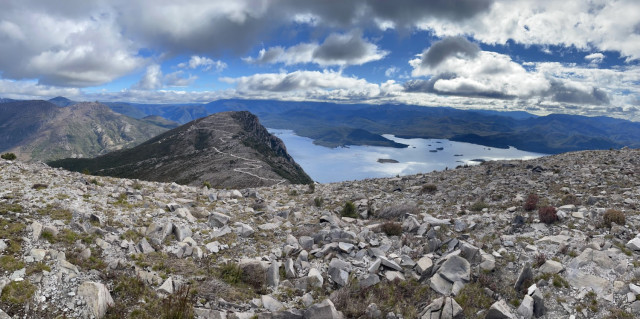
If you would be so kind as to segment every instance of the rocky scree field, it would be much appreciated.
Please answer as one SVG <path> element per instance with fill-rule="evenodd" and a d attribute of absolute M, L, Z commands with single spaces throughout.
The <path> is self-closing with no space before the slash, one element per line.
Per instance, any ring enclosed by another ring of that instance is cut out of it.
<path fill-rule="evenodd" d="M 640 195 L 640 150 L 622 150 L 567 153 L 528 161 L 500 161 L 420 175 L 316 185 L 276 185 L 268 187 L 228 190 L 86 175 L 18 161 L 0 160 L 0 318 L 451 318 L 633 318 L 640 315 L 640 247 L 638 206 Z"/>

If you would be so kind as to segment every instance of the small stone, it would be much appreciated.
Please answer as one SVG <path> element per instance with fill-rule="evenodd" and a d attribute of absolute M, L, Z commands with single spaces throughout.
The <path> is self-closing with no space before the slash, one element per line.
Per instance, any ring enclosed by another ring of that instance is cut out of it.
<path fill-rule="evenodd" d="M 500 300 L 494 303 L 493 303 L 486 315 L 484 319 L 514 319 L 515 317 L 507 304 L 504 300 Z"/>
<path fill-rule="evenodd" d="M 172 277 L 167 278 L 165 281 L 158 289 L 158 291 L 168 294 L 172 294 L 174 291 L 174 286 L 173 282 Z"/>

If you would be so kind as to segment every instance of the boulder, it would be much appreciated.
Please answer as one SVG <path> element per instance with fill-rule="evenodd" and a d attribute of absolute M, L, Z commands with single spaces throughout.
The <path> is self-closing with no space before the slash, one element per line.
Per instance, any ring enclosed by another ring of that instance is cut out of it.
<path fill-rule="evenodd" d="M 459 256 L 455 255 L 448 258 L 439 268 L 438 273 L 444 278 L 452 282 L 460 281 L 467 282 L 470 280 L 470 276 L 471 270 L 469 262 L 465 259 Z"/>
<path fill-rule="evenodd" d="M 85 281 L 78 287 L 77 291 L 77 295 L 83 297 L 86 302 L 89 312 L 93 317 L 97 318 L 101 318 L 105 315 L 108 308 L 114 304 L 114 301 L 111 296 L 107 288 L 101 283 L 89 281 Z"/>
<path fill-rule="evenodd" d="M 485 319 L 514 319 L 515 317 L 511 310 L 507 304 L 504 300 L 500 300 L 492 304 L 485 317 Z"/>
<path fill-rule="evenodd" d="M 343 317 L 342 313 L 337 311 L 333 303 L 328 299 L 326 299 L 320 303 L 315 304 L 308 308 L 304 313 L 304 319 L 342 319 Z"/>

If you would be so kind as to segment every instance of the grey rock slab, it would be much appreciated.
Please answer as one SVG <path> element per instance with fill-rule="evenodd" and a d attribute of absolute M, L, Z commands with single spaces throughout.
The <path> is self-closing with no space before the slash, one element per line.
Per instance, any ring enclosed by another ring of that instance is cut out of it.
<path fill-rule="evenodd" d="M 234 225 L 236 226 L 235 232 L 242 237 L 248 237 L 254 234 L 254 229 L 250 226 L 246 224 L 238 222 L 237 221 Z"/>
<path fill-rule="evenodd" d="M 578 270 L 571 269 L 567 269 L 566 274 L 566 279 L 572 287 L 577 289 L 584 288 L 590 288 L 600 296 L 602 296 L 612 289 L 612 284 L 609 280 Z"/>
<path fill-rule="evenodd" d="M 38 262 L 43 261 L 47 253 L 47 251 L 43 249 L 34 248 L 30 250 L 30 257 L 31 255 L 34 259 L 34 261 Z"/>
<path fill-rule="evenodd" d="M 173 232 L 176 237 L 177 241 L 182 241 L 186 238 L 192 236 L 192 232 L 190 228 L 188 226 L 182 225 L 175 225 L 174 223 L 173 228 Z"/>
<path fill-rule="evenodd" d="M 146 238 L 142 238 L 138 244 L 138 249 L 144 254 L 155 252 L 155 250 L 149 243 Z"/>
<path fill-rule="evenodd" d="M 381 257 L 377 257 L 380 259 L 382 265 L 386 267 L 397 271 L 401 271 L 402 269 L 403 268 L 393 261 L 390 260 L 385 257 L 379 256 Z"/>
<path fill-rule="evenodd" d="M 528 295 L 525 295 L 520 305 L 517 310 L 518 314 L 526 319 L 529 319 L 533 317 L 534 311 L 534 299 Z"/>
<path fill-rule="evenodd" d="M 627 242 L 626 247 L 632 250 L 636 251 L 640 251 L 640 238 L 638 237 L 636 237 Z"/>
<path fill-rule="evenodd" d="M 355 246 L 352 244 L 344 242 L 340 242 L 339 244 L 338 242 L 338 248 L 343 252 L 347 253 L 347 254 L 354 250 Z"/>
<path fill-rule="evenodd" d="M 531 296 L 533 298 L 534 302 L 534 315 L 537 319 L 538 318 L 544 315 L 546 311 L 546 308 L 544 304 L 544 297 L 540 289 L 536 289 Z"/>
<path fill-rule="evenodd" d="M 544 243 L 560 245 L 561 244 L 565 244 L 569 241 L 570 237 L 566 235 L 555 235 L 553 236 L 546 236 L 536 241 L 536 243 Z"/>
<path fill-rule="evenodd" d="M 452 282 L 461 281 L 468 282 L 470 279 L 471 268 L 469 262 L 465 259 L 459 256 L 455 255 L 448 258 L 439 268 L 438 273 L 444 278 Z"/>
<path fill-rule="evenodd" d="M 577 269 L 589 264 L 594 263 L 600 267 L 607 269 L 614 269 L 617 263 L 609 257 L 607 253 L 603 251 L 594 250 L 590 248 L 586 248 L 581 254 L 570 261 L 568 265 L 569 268 Z"/>
<path fill-rule="evenodd" d="M 165 280 L 163 284 L 158 288 L 158 291 L 168 294 L 173 294 L 174 290 L 174 286 L 172 277 L 169 277 L 169 278 Z"/>
<path fill-rule="evenodd" d="M 330 268 L 328 272 L 329 276 L 333 282 L 335 282 L 338 286 L 342 287 L 348 284 L 349 274 L 347 271 L 341 269 L 335 268 Z"/>
<path fill-rule="evenodd" d="M 343 317 L 342 313 L 337 311 L 333 303 L 328 299 L 326 299 L 320 303 L 315 304 L 308 308 L 304 313 L 304 319 L 342 319 Z"/>
<path fill-rule="evenodd" d="M 32 232 L 32 239 L 34 240 L 38 240 L 40 237 L 42 232 L 43 226 L 40 222 L 36 221 L 35 221 L 30 225 Z"/>
<path fill-rule="evenodd" d="M 368 271 L 370 273 L 376 273 L 378 272 L 382 262 L 381 259 L 378 258 L 369 266 Z"/>
<path fill-rule="evenodd" d="M 78 287 L 77 291 L 77 295 L 83 297 L 88 307 L 90 314 L 96 318 L 101 318 L 105 315 L 108 308 L 114 304 L 114 301 L 111 296 L 106 286 L 101 283 L 89 281 L 85 281 Z"/>
<path fill-rule="evenodd" d="M 310 286 L 315 287 L 322 287 L 324 281 L 322 276 L 320 272 L 315 268 L 311 268 L 308 273 L 307 278 L 307 282 Z"/>
<path fill-rule="evenodd" d="M 278 286 L 280 282 L 279 263 L 274 261 L 271 264 L 267 270 L 267 276 L 266 274 L 267 284 L 268 286 L 274 288 Z"/>
<path fill-rule="evenodd" d="M 484 319 L 514 319 L 515 317 L 511 310 L 507 304 L 504 300 L 499 300 L 491 305 L 491 306 Z"/>
<path fill-rule="evenodd" d="M 375 285 L 379 283 L 380 279 L 378 275 L 374 274 L 366 274 L 359 282 L 360 288 L 367 288 Z"/>
<path fill-rule="evenodd" d="M 5 311 L 0 310 L 0 319 L 12 319 L 9 315 L 4 312 Z"/>
<path fill-rule="evenodd" d="M 384 273 L 386 279 L 391 282 L 396 280 L 400 280 L 402 281 L 406 280 L 406 279 L 402 273 L 398 271 L 386 271 L 385 274 Z"/>
<path fill-rule="evenodd" d="M 429 286 L 434 290 L 439 293 L 444 295 L 448 295 L 452 292 L 453 284 L 449 281 L 441 276 L 437 273 L 431 277 L 429 281 Z"/>
<path fill-rule="evenodd" d="M 427 214 L 423 219 L 423 221 L 433 226 L 448 225 L 450 225 L 450 220 L 446 219 L 439 219 Z"/>
<path fill-rule="evenodd" d="M 447 297 L 441 297 L 434 300 L 427 306 L 423 312 L 424 313 L 421 319 L 460 319 L 464 318 L 463 309 L 459 305 L 453 298 Z"/>
<path fill-rule="evenodd" d="M 564 270 L 564 266 L 559 262 L 552 260 L 546 260 L 545 263 L 538 268 L 538 271 L 545 274 L 555 274 L 559 273 Z"/>
<path fill-rule="evenodd" d="M 231 233 L 232 231 L 230 227 L 229 226 L 225 226 L 217 230 L 212 232 L 210 235 L 212 238 L 216 238 L 224 236 Z M 253 228 L 252 230 L 248 225 L 245 225 L 249 228 L 240 227 L 236 227 L 236 232 L 240 235 L 245 237 L 249 236 L 254 233 L 253 232 Z"/>
<path fill-rule="evenodd" d="M 220 213 L 216 212 L 212 212 L 209 216 L 208 219 L 208 223 L 210 227 L 215 228 L 220 228 L 224 226 L 229 222 L 230 218 L 230 216 Z"/>
<path fill-rule="evenodd" d="M 433 262 L 431 258 L 426 256 L 421 257 L 416 264 L 415 268 L 417 272 L 421 275 L 430 275 L 431 271 L 433 267 Z"/>
<path fill-rule="evenodd" d="M 314 241 L 312 237 L 306 236 L 301 236 L 298 240 L 301 247 L 304 249 L 308 251 L 312 249 L 313 247 Z"/>
<path fill-rule="evenodd" d="M 273 312 L 281 310 L 284 306 L 283 304 L 271 296 L 269 295 L 263 295 L 261 296 L 262 306 L 267 310 Z"/>
<path fill-rule="evenodd" d="M 629 286 L 629 290 L 635 294 L 636 295 L 640 295 L 640 286 L 638 286 L 632 283 L 631 283 L 627 286 Z"/>
<path fill-rule="evenodd" d="M 294 267 L 294 263 L 292 259 L 290 258 L 288 258 L 285 262 L 284 266 L 285 268 L 285 273 L 287 278 L 296 278 L 296 272 Z"/>
<path fill-rule="evenodd" d="M 521 269 L 515 284 L 514 287 L 516 291 L 520 291 L 521 286 L 527 281 L 533 279 L 533 274 L 530 263 L 525 263 L 525 264 Z"/>

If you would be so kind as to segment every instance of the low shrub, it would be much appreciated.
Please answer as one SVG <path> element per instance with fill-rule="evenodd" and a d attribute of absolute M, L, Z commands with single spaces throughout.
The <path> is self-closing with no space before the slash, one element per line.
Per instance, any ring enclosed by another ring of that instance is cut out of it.
<path fill-rule="evenodd" d="M 377 217 L 388 220 L 399 220 L 405 216 L 409 214 L 418 214 L 418 209 L 415 204 L 402 203 L 404 204 L 397 204 L 399 205 L 388 206 L 382 209 L 377 213 Z"/>
<path fill-rule="evenodd" d="M 477 212 L 481 211 L 485 208 L 488 208 L 489 206 L 489 205 L 482 201 L 481 201 L 474 203 L 470 208 L 471 211 L 475 211 Z"/>
<path fill-rule="evenodd" d="M 546 207 L 541 207 L 538 211 L 538 213 L 540 221 L 546 224 L 551 224 L 559 220 L 556 208 L 552 206 L 544 206 Z"/>
<path fill-rule="evenodd" d="M 578 197 L 572 194 L 567 194 L 562 198 L 561 203 L 563 205 L 579 205 L 580 203 Z"/>
<path fill-rule="evenodd" d="M 4 305 L 3 309 L 6 313 L 10 315 L 14 315 L 26 306 L 34 295 L 36 291 L 36 287 L 27 280 L 21 281 L 13 281 L 7 284 L 2 291 L 1 297 L 0 299 Z"/>
<path fill-rule="evenodd" d="M 545 254 L 541 253 L 540 253 L 536 255 L 534 259 L 534 267 L 537 268 L 541 266 L 546 262 L 546 258 Z"/>
<path fill-rule="evenodd" d="M 385 222 L 380 226 L 380 230 L 386 234 L 388 236 L 398 236 L 402 234 L 402 226 L 400 223 L 392 222 Z"/>
<path fill-rule="evenodd" d="M 212 187 L 211 183 L 208 181 L 204 181 L 203 184 L 203 186 L 207 188 L 207 189 L 211 189 Z"/>
<path fill-rule="evenodd" d="M 341 216 L 345 217 L 356 218 L 357 218 L 357 213 L 356 208 L 353 202 L 349 201 L 347 202 L 346 202 L 341 212 Z"/>
<path fill-rule="evenodd" d="M 532 211 L 536 209 L 539 200 L 539 196 L 535 194 L 529 194 L 523 206 L 523 208 L 527 211 Z"/>
<path fill-rule="evenodd" d="M 1 155 L 0 154 L 0 158 L 7 160 L 11 160 L 12 161 L 16 159 L 18 157 L 13 153 L 5 153 Z"/>
<path fill-rule="evenodd" d="M 424 194 L 432 194 L 436 192 L 437 190 L 437 186 L 433 184 L 426 184 L 422 186 L 421 191 Z"/>
<path fill-rule="evenodd" d="M 318 197 L 314 198 L 314 205 L 317 207 L 322 207 L 324 205 L 324 201 L 322 197 Z"/>
<path fill-rule="evenodd" d="M 620 225 L 625 225 L 626 221 L 626 218 L 623 212 L 613 209 L 609 209 L 604 213 L 603 218 L 604 224 L 607 228 L 611 228 L 613 223 Z"/>

